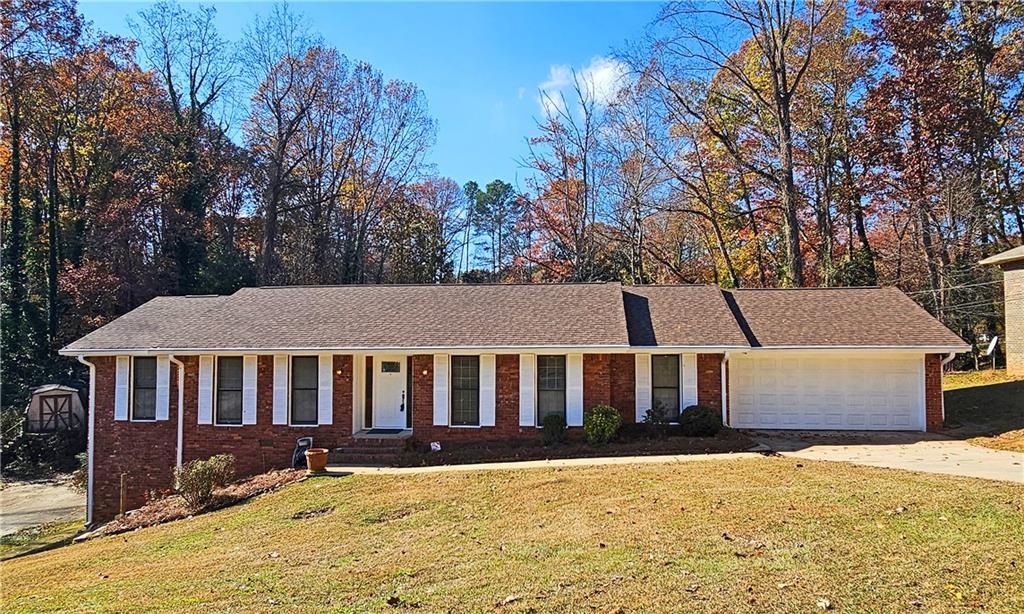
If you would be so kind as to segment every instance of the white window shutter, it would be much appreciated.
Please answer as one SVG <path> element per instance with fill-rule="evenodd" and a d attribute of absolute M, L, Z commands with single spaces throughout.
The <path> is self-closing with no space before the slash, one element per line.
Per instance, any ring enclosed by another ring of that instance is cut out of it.
<path fill-rule="evenodd" d="M 288 395 L 289 359 L 287 355 L 274 355 L 273 396 L 272 422 L 276 425 L 284 425 L 288 423 Z"/>
<path fill-rule="evenodd" d="M 635 354 L 635 383 L 636 419 L 637 423 L 643 422 L 646 412 L 651 408 L 652 396 L 651 354 Z"/>
<path fill-rule="evenodd" d="M 131 358 L 127 356 L 117 356 L 116 361 L 115 396 L 114 401 L 114 419 L 118 421 L 128 420 L 129 387 Z"/>
<path fill-rule="evenodd" d="M 436 426 L 448 426 L 448 384 L 449 358 L 447 354 L 434 354 L 433 359 L 433 423 Z"/>
<path fill-rule="evenodd" d="M 156 371 L 156 397 L 155 420 L 169 420 L 170 389 L 169 391 L 170 375 L 170 365 L 169 356 L 157 356 Z"/>
<path fill-rule="evenodd" d="M 242 425 L 252 425 L 257 423 L 257 386 L 258 360 L 257 356 L 251 355 L 243 356 L 242 408 Z"/>
<path fill-rule="evenodd" d="M 320 354 L 319 359 L 318 398 L 318 424 L 323 425 L 331 425 L 333 421 L 333 354 Z"/>
<path fill-rule="evenodd" d="M 214 357 L 209 355 L 204 355 L 199 357 L 198 391 L 198 424 L 212 424 L 213 420 L 213 385 Z"/>
<path fill-rule="evenodd" d="M 365 401 L 365 382 L 364 382 L 366 366 L 366 355 L 358 354 L 353 356 L 353 365 L 352 382 L 353 386 L 352 395 L 352 432 L 354 433 L 361 429 L 361 423 L 364 418 Z"/>
<path fill-rule="evenodd" d="M 496 356 L 492 354 L 485 354 L 480 356 L 479 387 L 480 400 L 479 407 L 479 421 L 481 427 L 495 426 L 496 420 Z"/>
<path fill-rule="evenodd" d="M 697 392 L 697 358 L 696 354 L 681 354 L 680 359 L 681 387 L 681 404 L 680 411 L 698 403 Z"/>
<path fill-rule="evenodd" d="M 520 363 L 519 402 L 519 426 L 536 426 L 536 397 L 535 393 L 536 381 L 536 356 L 532 354 L 520 354 Z"/>
<path fill-rule="evenodd" d="M 583 426 L 583 416 L 584 412 L 583 401 L 583 354 L 568 354 L 566 358 L 566 425 L 572 427 Z"/>

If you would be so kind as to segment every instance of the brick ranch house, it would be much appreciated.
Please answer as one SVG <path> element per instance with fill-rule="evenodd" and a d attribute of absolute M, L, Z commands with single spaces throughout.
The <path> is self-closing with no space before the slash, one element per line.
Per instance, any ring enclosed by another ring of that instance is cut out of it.
<path fill-rule="evenodd" d="M 226 451 L 234 454 L 240 475 L 289 466 L 296 438 L 311 435 L 317 447 L 341 448 L 382 433 L 443 442 L 538 437 L 537 427 L 548 413 L 560 413 L 570 427 L 581 427 L 585 410 L 600 403 L 616 407 L 626 422 L 639 422 L 654 404 L 673 415 L 697 403 L 721 409 L 724 423 L 736 428 L 934 430 L 942 425 L 942 363 L 968 346 L 896 288 L 859 288 L 725 291 L 713 286 L 623 286 L 617 283 L 590 284 L 283 287 L 245 288 L 229 296 L 158 297 L 60 350 L 90 366 L 88 522 L 108 520 L 119 511 L 121 473 L 127 473 L 129 507 L 140 505 L 148 491 L 171 488 L 173 466 Z"/>

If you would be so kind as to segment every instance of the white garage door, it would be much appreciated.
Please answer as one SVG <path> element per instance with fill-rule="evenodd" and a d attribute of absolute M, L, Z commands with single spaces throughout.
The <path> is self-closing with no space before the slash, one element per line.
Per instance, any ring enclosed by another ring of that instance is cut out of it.
<path fill-rule="evenodd" d="M 792 429 L 923 430 L 924 394 L 923 357 L 919 355 L 882 356 L 878 355 L 802 354 L 780 353 L 772 355 L 747 354 L 731 357 L 729 362 L 730 424 L 736 428 Z"/>

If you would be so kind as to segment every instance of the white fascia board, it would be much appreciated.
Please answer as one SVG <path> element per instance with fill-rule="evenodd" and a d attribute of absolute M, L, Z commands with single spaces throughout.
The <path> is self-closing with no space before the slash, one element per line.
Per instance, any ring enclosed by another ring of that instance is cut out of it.
<path fill-rule="evenodd" d="M 868 352 L 876 353 L 881 352 L 914 353 L 960 353 L 969 351 L 970 347 L 965 345 L 961 346 L 910 346 L 888 345 L 867 346 L 831 345 L 827 346 L 767 346 L 751 347 L 744 351 L 757 353 L 766 352 Z"/>
<path fill-rule="evenodd" d="M 224 355 L 318 353 L 385 353 L 408 354 L 451 353 L 461 351 L 476 353 L 516 354 L 521 353 L 612 353 L 663 352 L 718 353 L 728 350 L 747 350 L 749 346 L 730 345 L 726 346 L 649 346 L 605 345 L 583 346 L 561 345 L 480 346 L 391 347 L 342 347 L 242 348 L 200 348 L 94 349 L 60 349 L 59 354 L 68 356 L 133 355 L 144 356 L 168 354 L 181 355 L 215 354 Z"/>

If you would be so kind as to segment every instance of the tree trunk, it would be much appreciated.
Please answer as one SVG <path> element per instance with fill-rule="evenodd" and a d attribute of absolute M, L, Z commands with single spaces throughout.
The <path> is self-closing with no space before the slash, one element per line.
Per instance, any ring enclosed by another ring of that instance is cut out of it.
<path fill-rule="evenodd" d="M 784 101 L 780 103 L 779 124 L 780 147 L 781 199 L 784 212 L 784 231 L 786 242 L 786 252 L 787 264 L 786 279 L 787 285 L 799 287 L 803 285 L 803 258 L 800 250 L 798 208 L 798 197 L 795 183 L 792 138 L 792 128 L 789 115 L 788 103 Z"/>

